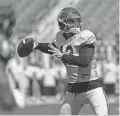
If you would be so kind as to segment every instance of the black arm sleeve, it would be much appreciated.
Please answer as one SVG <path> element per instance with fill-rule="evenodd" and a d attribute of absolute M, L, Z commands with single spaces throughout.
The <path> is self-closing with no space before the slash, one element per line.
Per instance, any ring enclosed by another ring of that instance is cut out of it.
<path fill-rule="evenodd" d="M 62 59 L 62 61 L 72 65 L 76 65 L 82 67 L 87 67 L 92 59 L 94 52 L 94 48 L 95 48 L 93 44 L 89 45 L 85 45 L 81 48 L 79 52 L 79 56 L 76 56 L 64 54 L 61 59 Z"/>
<path fill-rule="evenodd" d="M 50 54 L 54 54 L 52 52 L 48 51 L 48 50 L 52 49 L 48 46 L 50 43 L 38 43 L 38 44 L 35 49 L 37 49 L 41 51 L 42 52 Z M 51 43 L 54 47 L 56 47 L 55 43 Z"/>

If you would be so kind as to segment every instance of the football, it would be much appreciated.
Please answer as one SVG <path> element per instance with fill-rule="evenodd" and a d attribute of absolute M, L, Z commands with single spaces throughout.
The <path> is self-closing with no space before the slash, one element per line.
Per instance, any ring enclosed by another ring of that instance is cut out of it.
<path fill-rule="evenodd" d="M 31 51 L 32 52 L 34 44 L 34 40 L 31 38 L 25 38 L 27 39 L 23 39 L 18 46 L 17 51 L 19 56 L 21 57 L 25 57 L 29 55 L 30 55 Z"/>

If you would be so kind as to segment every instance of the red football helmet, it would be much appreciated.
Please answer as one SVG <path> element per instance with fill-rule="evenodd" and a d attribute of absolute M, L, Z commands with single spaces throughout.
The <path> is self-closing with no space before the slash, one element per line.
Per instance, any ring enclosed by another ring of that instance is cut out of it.
<path fill-rule="evenodd" d="M 64 31 L 66 33 L 73 32 L 74 33 L 78 33 L 76 32 L 80 31 L 82 20 L 82 18 L 80 14 L 75 8 L 71 7 L 67 7 L 63 9 L 62 9 L 58 16 L 58 23 L 60 30 Z"/>

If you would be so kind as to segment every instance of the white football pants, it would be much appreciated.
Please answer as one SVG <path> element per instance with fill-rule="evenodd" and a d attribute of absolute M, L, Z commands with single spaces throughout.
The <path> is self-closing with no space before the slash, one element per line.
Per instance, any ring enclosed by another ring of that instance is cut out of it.
<path fill-rule="evenodd" d="M 73 94 L 69 92 L 66 92 L 64 99 L 64 101 L 60 111 L 60 115 L 78 115 L 80 111 L 83 106 L 83 105 L 87 104 L 91 104 L 90 105 L 95 113 L 96 115 L 97 116 L 108 116 L 108 110 L 106 98 L 105 94 L 102 88 L 103 87 L 98 87 L 98 88 L 82 93 L 78 94 L 80 93 L 76 94 Z"/>

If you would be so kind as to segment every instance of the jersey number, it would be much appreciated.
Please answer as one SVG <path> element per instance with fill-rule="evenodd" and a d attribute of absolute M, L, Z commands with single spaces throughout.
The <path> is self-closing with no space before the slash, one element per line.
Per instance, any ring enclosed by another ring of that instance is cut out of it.
<path fill-rule="evenodd" d="M 67 52 L 71 54 L 73 54 L 73 49 L 71 45 L 68 45 L 65 49 L 64 51 L 64 46 L 62 44 L 60 47 L 60 50 L 62 53 Z"/>

